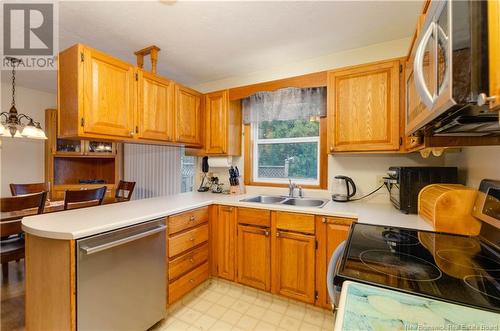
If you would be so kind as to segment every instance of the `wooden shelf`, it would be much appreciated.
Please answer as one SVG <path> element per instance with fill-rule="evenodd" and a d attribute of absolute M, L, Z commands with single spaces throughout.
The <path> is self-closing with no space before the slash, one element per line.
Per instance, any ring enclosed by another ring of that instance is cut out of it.
<path fill-rule="evenodd" d="M 63 199 L 65 190 L 71 189 L 76 190 L 86 188 L 93 188 L 105 185 L 109 188 L 106 193 L 106 198 L 114 197 L 115 184 L 119 182 L 122 156 L 120 144 L 112 144 L 113 153 L 101 153 L 89 152 L 89 141 L 79 141 L 81 150 L 80 152 L 71 152 L 57 151 L 57 111 L 54 109 L 46 109 L 45 126 L 48 139 L 45 141 L 45 182 L 52 187 L 49 198 L 55 200 Z M 79 184 L 80 179 L 88 180 L 91 179 L 101 179 L 105 181 L 105 184 Z"/>
<path fill-rule="evenodd" d="M 53 156 L 57 158 L 99 158 L 97 159 L 104 158 L 109 159 L 113 159 L 117 156 L 114 154 L 102 154 L 104 155 L 96 154 L 80 154 L 62 153 L 54 153 Z"/>

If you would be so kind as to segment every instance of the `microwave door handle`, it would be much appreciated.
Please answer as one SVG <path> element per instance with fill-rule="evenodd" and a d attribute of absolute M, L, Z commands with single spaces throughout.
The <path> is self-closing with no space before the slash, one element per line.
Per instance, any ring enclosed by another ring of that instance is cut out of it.
<path fill-rule="evenodd" d="M 425 83 L 423 72 L 423 64 L 425 48 L 433 32 L 435 27 L 435 23 L 431 22 L 420 43 L 417 48 L 415 55 L 414 63 L 415 85 L 418 92 L 424 104 L 430 109 L 433 107 L 434 97 L 432 96 Z"/>

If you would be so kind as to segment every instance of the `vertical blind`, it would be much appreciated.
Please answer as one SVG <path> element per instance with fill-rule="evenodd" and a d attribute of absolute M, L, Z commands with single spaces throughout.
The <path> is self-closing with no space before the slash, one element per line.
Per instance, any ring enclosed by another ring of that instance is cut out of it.
<path fill-rule="evenodd" d="M 141 199 L 180 193 L 181 185 L 181 149 L 177 147 L 148 145 L 130 144 L 124 144 L 124 181 L 135 181 L 136 184 L 132 199 Z"/>

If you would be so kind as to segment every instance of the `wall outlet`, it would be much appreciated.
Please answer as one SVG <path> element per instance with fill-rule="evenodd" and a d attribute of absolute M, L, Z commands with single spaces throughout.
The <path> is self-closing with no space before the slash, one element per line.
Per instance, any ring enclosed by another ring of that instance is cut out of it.
<path fill-rule="evenodd" d="M 376 186 L 378 187 L 384 184 L 384 176 L 378 175 L 377 174 L 376 181 Z"/>

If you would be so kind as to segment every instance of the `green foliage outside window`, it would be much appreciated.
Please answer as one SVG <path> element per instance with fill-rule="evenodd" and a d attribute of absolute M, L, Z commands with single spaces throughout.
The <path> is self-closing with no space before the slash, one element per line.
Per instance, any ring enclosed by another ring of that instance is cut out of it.
<path fill-rule="evenodd" d="M 318 156 L 319 140 L 311 142 L 312 141 L 295 142 L 283 141 L 283 143 L 265 143 L 265 139 L 300 138 L 319 137 L 319 123 L 314 121 L 302 120 L 294 120 L 282 121 L 274 120 L 272 121 L 259 123 L 258 138 L 259 139 L 257 149 L 258 155 L 259 177 L 266 178 L 292 178 L 314 180 L 318 179 Z"/>

